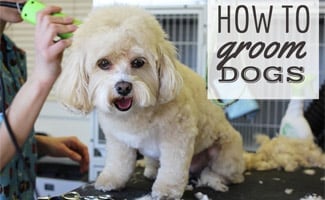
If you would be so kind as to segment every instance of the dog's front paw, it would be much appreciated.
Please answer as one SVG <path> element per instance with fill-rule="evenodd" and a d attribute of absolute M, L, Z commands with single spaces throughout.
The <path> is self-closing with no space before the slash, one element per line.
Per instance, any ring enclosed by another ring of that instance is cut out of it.
<path fill-rule="evenodd" d="M 151 196 L 153 200 L 178 200 L 182 197 L 184 190 L 180 185 L 164 185 L 154 184 L 152 191 Z"/>
<path fill-rule="evenodd" d="M 161 194 L 158 192 L 153 192 L 150 194 L 148 194 L 144 196 L 140 197 L 139 197 L 133 200 L 180 200 L 180 197 L 175 197 L 165 194 Z"/>
<path fill-rule="evenodd" d="M 94 186 L 96 190 L 107 191 L 116 190 L 124 187 L 125 186 L 125 182 L 121 180 L 120 180 L 116 177 L 110 175 L 104 172 L 102 172 L 97 179 Z"/>
<path fill-rule="evenodd" d="M 149 194 L 135 199 L 136 200 L 178 200 L 178 199 L 166 197 L 154 197 Z"/>
<path fill-rule="evenodd" d="M 151 199 L 154 200 L 180 200 L 180 197 L 175 197 L 168 195 L 161 195 L 152 193 Z"/>

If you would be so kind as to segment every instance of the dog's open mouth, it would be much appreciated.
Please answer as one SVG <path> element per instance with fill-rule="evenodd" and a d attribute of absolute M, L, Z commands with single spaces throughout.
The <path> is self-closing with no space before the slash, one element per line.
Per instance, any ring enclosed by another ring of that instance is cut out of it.
<path fill-rule="evenodd" d="M 126 111 L 130 109 L 132 105 L 133 101 L 133 99 L 129 97 L 123 97 L 115 99 L 114 104 L 117 109 L 121 111 Z"/>

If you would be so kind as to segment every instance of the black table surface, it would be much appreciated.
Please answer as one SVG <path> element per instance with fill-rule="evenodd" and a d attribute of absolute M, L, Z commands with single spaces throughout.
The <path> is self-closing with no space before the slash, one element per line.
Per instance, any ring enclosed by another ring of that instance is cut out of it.
<path fill-rule="evenodd" d="M 195 193 L 200 192 L 206 195 L 213 200 L 292 200 L 298 200 L 312 194 L 325 198 L 325 169 L 314 168 L 312 169 L 300 169 L 293 172 L 285 172 L 281 170 L 259 171 L 253 171 L 245 172 L 245 181 L 240 184 L 229 185 L 229 192 L 217 192 L 205 187 L 195 188 L 192 190 L 186 190 L 182 199 L 187 200 L 196 200 Z M 74 190 L 83 196 L 92 195 L 96 196 L 105 194 L 109 194 L 116 199 L 132 199 L 143 196 L 146 194 L 150 193 L 153 181 L 147 179 L 142 175 L 143 169 L 138 167 L 125 188 L 119 191 L 104 192 L 98 191 L 94 189 L 94 183 L 90 183 Z M 305 172 L 314 172 L 314 174 L 307 173 Z"/>

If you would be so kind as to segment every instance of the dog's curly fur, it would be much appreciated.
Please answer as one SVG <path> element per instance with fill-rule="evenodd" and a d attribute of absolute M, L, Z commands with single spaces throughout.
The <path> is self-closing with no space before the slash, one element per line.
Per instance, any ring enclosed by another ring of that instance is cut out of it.
<path fill-rule="evenodd" d="M 59 99 L 69 107 L 84 113 L 88 113 L 96 107 L 101 128 L 105 134 L 107 142 L 107 156 L 105 166 L 95 184 L 95 188 L 106 191 L 123 188 L 130 177 L 135 167 L 137 149 L 145 156 L 146 164 L 144 176 L 156 179 L 153 185 L 151 195 L 152 199 L 180 199 L 188 182 L 190 164 L 193 156 L 214 145 L 218 149 L 207 166 L 201 171 L 199 179 L 200 185 L 208 186 L 216 190 L 227 191 L 227 184 L 242 182 L 244 178 L 242 174 L 244 170 L 243 148 L 241 135 L 232 127 L 225 117 L 223 110 L 207 100 L 205 81 L 198 75 L 182 64 L 177 60 L 175 47 L 166 39 L 166 35 L 155 18 L 143 9 L 127 6 L 113 6 L 94 10 L 74 34 L 73 43 L 64 58 L 64 67 L 57 85 Z"/>

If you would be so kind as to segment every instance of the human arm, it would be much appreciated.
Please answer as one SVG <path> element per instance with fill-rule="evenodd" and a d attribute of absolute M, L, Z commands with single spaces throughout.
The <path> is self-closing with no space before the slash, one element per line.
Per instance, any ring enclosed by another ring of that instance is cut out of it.
<path fill-rule="evenodd" d="M 39 135 L 36 135 L 38 153 L 42 155 L 47 155 L 55 157 L 67 157 L 79 163 L 80 165 L 80 170 L 82 173 L 88 171 L 89 163 L 89 159 L 88 148 L 82 143 L 80 141 L 77 137 L 55 137 Z"/>
<path fill-rule="evenodd" d="M 11 104 L 5 111 L 9 122 L 20 146 L 24 143 L 30 132 L 49 93 L 54 83 L 61 71 L 61 66 L 60 66 L 63 50 L 70 45 L 71 40 L 61 40 L 57 42 L 53 42 L 53 38 L 59 33 L 72 32 L 76 30 L 76 26 L 72 24 L 73 19 L 69 17 L 54 17 L 49 14 L 61 11 L 59 7 L 50 6 L 46 8 L 37 15 L 37 23 L 35 31 L 35 65 L 32 74 L 18 92 Z M 11 160 L 16 151 L 12 142 L 6 127 L 4 123 L 2 123 L 0 129 L 0 170 Z"/>

